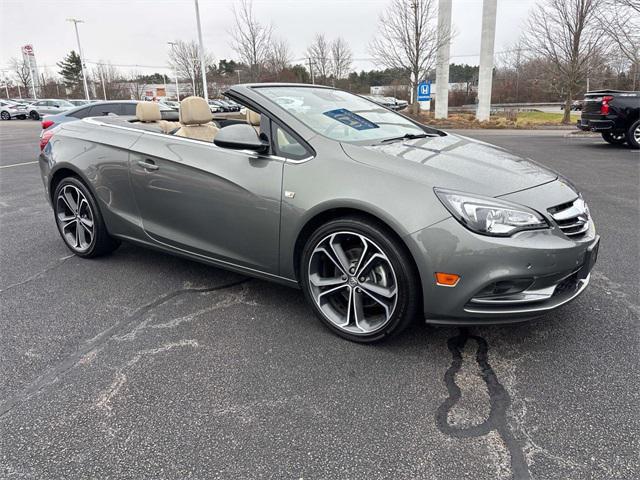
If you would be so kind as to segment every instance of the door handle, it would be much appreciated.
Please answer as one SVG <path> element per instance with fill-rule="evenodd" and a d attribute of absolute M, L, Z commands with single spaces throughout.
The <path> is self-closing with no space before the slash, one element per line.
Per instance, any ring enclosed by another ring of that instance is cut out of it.
<path fill-rule="evenodd" d="M 152 160 L 148 159 L 146 160 L 140 160 L 136 163 L 140 166 L 148 170 L 158 170 L 159 168 Z"/>

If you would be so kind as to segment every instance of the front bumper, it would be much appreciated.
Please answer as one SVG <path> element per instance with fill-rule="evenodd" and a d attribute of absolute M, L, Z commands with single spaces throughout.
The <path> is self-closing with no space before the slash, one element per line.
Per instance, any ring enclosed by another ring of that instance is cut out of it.
<path fill-rule="evenodd" d="M 428 323 L 466 325 L 512 323 L 536 318 L 571 301 L 580 295 L 588 286 L 591 271 L 597 257 L 599 240 L 591 221 L 588 230 L 579 240 L 569 239 L 555 226 L 546 230 L 523 232 L 507 238 L 483 236 L 470 232 L 452 217 L 411 235 L 407 242 L 418 261 L 422 281 L 425 319 Z M 435 281 L 435 272 L 455 273 L 461 277 L 455 287 L 438 286 Z M 511 284 L 523 286 L 508 291 Z"/>

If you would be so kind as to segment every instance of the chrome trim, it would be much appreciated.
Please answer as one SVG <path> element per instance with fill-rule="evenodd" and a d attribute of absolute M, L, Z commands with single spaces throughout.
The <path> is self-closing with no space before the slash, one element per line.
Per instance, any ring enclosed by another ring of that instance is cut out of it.
<path fill-rule="evenodd" d="M 524 314 L 549 311 L 561 306 L 571 301 L 581 294 L 585 290 L 589 283 L 590 279 L 590 273 L 586 278 L 578 281 L 579 286 L 576 291 L 569 297 L 561 301 L 549 305 L 529 308 L 513 309 L 508 310 L 506 309 L 498 309 L 494 310 L 486 309 L 481 309 L 465 308 L 464 312 L 487 316 L 490 315 L 496 315 L 500 316 L 518 314 Z"/>
<path fill-rule="evenodd" d="M 518 304 L 543 301 L 551 298 L 557 286 L 561 282 L 559 282 L 551 286 L 533 290 L 525 290 L 521 292 L 511 294 L 500 297 L 490 297 L 484 298 L 480 297 L 471 299 L 470 302 L 475 303 L 482 304 L 499 305 Z"/>
<path fill-rule="evenodd" d="M 556 226 L 569 238 L 581 235 L 588 231 L 590 227 L 590 217 L 588 209 L 584 201 L 580 196 L 574 200 L 570 206 L 558 211 L 552 211 L 559 207 L 553 207 L 549 209 L 549 213 L 555 222 Z M 567 225 L 559 222 L 573 221 Z M 578 227 L 582 227 L 578 230 L 574 231 L 568 231 Z"/>

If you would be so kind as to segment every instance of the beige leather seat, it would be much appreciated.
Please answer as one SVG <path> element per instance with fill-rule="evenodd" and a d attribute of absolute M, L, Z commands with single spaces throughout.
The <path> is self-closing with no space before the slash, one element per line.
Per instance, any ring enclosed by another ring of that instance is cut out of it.
<path fill-rule="evenodd" d="M 158 122 L 160 127 L 163 132 L 168 134 L 175 130 L 178 130 L 181 126 L 182 125 L 178 122 L 173 121 L 161 120 L 162 121 Z"/>
<path fill-rule="evenodd" d="M 253 126 L 259 136 L 260 134 L 260 122 L 261 118 L 260 114 L 247 108 L 246 111 L 246 120 L 249 125 Z"/>
<path fill-rule="evenodd" d="M 213 117 L 208 103 L 202 97 L 191 96 L 182 100 L 180 104 L 179 119 L 182 126 L 175 134 L 177 136 L 212 142 L 219 129 L 211 123 Z"/>
<path fill-rule="evenodd" d="M 158 104 L 154 102 L 149 102 L 145 101 L 143 102 L 138 102 L 136 105 L 136 117 L 139 122 L 148 123 L 155 123 L 159 122 L 162 118 L 160 108 Z"/>

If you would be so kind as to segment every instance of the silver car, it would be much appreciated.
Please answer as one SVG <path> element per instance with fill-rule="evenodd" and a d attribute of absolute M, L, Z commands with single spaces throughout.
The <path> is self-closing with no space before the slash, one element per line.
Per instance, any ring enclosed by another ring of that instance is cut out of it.
<path fill-rule="evenodd" d="M 25 105 L 19 104 L 10 101 L 6 101 L 2 100 L 4 101 L 0 101 L 0 118 L 3 120 L 10 120 L 16 118 L 25 119 L 27 116 L 27 111 Z"/>
<path fill-rule="evenodd" d="M 65 100 L 59 99 L 41 99 L 36 101 L 28 106 L 28 117 L 34 120 L 39 120 L 42 116 L 50 114 L 57 114 L 76 107 L 75 105 Z"/>
<path fill-rule="evenodd" d="M 152 107 L 144 107 L 145 118 L 102 117 L 67 123 L 48 133 L 39 162 L 44 186 L 61 237 L 72 252 L 81 257 L 94 257 L 112 252 L 121 241 L 129 241 L 227 269 L 301 288 L 317 316 L 332 331 L 354 342 L 373 342 L 390 336 L 418 318 L 434 323 L 470 325 L 519 321 L 537 317 L 571 301 L 587 288 L 600 243 L 585 200 L 570 182 L 534 162 L 485 143 L 426 127 L 361 97 L 331 88 L 293 84 L 251 84 L 235 86 L 225 93 L 247 109 L 247 121 L 212 126 L 206 101 L 192 97 L 182 101 L 180 112 L 182 127 L 175 135 L 164 133 L 151 120 L 159 117 Z"/>

